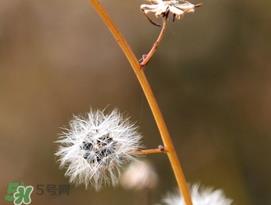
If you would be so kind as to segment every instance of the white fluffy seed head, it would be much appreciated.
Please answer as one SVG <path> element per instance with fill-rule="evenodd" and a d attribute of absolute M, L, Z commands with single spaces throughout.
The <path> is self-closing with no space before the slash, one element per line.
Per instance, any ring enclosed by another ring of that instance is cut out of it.
<path fill-rule="evenodd" d="M 158 176 L 153 167 L 149 162 L 145 161 L 141 161 L 137 160 L 129 165 L 122 175 L 120 181 L 121 185 L 126 189 L 139 190 L 153 189 L 157 186 L 158 180 Z"/>
<path fill-rule="evenodd" d="M 59 144 L 59 148 L 55 155 L 58 156 L 61 168 L 67 168 L 65 175 L 70 177 L 70 182 L 78 185 L 84 183 L 86 187 L 90 184 L 94 186 L 98 190 L 104 185 L 117 185 L 121 167 L 128 162 L 134 159 L 133 153 L 140 148 L 141 148 L 140 141 L 142 137 L 137 131 L 137 127 L 129 122 L 129 120 L 124 118 L 119 111 L 115 110 L 107 114 L 103 111 L 98 110 L 89 112 L 86 117 L 74 117 L 70 123 L 70 128 L 60 135 L 57 141 Z"/>
<path fill-rule="evenodd" d="M 231 205 L 233 201 L 225 196 L 223 191 L 221 190 L 215 190 L 211 188 L 201 188 L 198 184 L 191 186 L 191 196 L 193 205 Z M 181 198 L 178 192 L 175 193 L 168 193 L 164 199 L 162 200 L 162 204 L 165 205 L 186 205 L 182 196 Z"/>

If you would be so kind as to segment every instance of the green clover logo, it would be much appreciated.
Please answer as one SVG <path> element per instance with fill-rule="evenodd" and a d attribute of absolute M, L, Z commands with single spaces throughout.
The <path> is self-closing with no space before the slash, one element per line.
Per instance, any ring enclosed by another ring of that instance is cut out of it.
<path fill-rule="evenodd" d="M 31 203 L 31 195 L 34 189 L 33 186 L 21 186 L 21 185 L 17 187 L 16 192 L 14 192 L 13 196 L 14 200 L 14 202 L 13 200 L 14 205 L 23 205 L 21 204 L 27 205 Z"/>

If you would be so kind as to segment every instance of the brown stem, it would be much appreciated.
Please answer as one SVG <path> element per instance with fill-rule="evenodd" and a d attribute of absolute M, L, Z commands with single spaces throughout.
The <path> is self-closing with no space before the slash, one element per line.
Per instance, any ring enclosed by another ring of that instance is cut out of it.
<path fill-rule="evenodd" d="M 128 44 L 125 39 L 114 24 L 110 18 L 107 13 L 98 0 L 89 0 L 92 5 L 100 16 L 107 27 L 111 32 L 113 36 L 125 55 L 131 66 L 141 86 L 150 107 L 157 125 L 168 156 L 172 168 L 181 193 L 184 199 L 186 205 L 192 205 L 192 201 L 182 168 L 179 160 L 173 143 L 165 122 L 162 114 L 153 93 L 150 85 L 145 75 L 144 71 L 138 61 L 135 55 Z"/>
<path fill-rule="evenodd" d="M 154 43 L 152 47 L 148 53 L 149 54 L 147 54 L 143 56 L 143 61 L 140 63 L 141 67 L 144 67 L 150 60 L 154 54 L 157 50 L 160 43 L 163 37 L 166 30 L 167 22 L 166 18 L 163 18 L 163 22 L 161 30 L 158 36 L 158 37 Z"/>
<path fill-rule="evenodd" d="M 160 147 L 160 146 L 157 148 L 151 149 L 139 150 L 134 153 L 136 155 L 143 155 L 158 154 L 165 153 L 167 152 L 163 146 Z"/>

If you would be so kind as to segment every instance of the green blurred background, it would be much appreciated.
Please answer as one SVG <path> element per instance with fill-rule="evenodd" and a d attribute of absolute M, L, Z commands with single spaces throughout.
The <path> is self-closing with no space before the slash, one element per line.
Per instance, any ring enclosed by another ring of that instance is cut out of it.
<path fill-rule="evenodd" d="M 219 0 L 203 1 L 204 6 L 191 15 L 187 15 L 183 20 L 170 25 L 160 48 L 149 65 L 146 71 L 165 117 L 189 182 L 199 182 L 205 185 L 223 189 L 228 197 L 234 199 L 236 205 L 271 204 L 271 162 L 270 158 L 271 150 L 271 37 L 271 1 L 263 0 L 251 1 Z M 88 1 L 60 0 L 0 0 L 0 165 L 0 188 L 1 204 L 9 204 L 3 201 L 10 181 L 22 181 L 26 184 L 64 184 L 69 181 L 64 176 L 64 170 L 59 170 L 54 154 L 57 148 L 54 143 L 61 127 L 66 126 L 73 114 L 85 113 L 91 108 L 118 107 L 122 112 L 129 113 L 138 124 L 144 136 L 144 144 L 148 147 L 155 147 L 161 143 L 160 137 L 150 111 L 137 81 L 126 59 L 100 19 L 89 5 Z M 102 0 L 105 6 L 139 57 L 148 50 L 160 30 L 149 23 L 139 9 L 140 4 L 145 1 Z M 98 193 L 93 190 L 73 186 L 70 195 L 53 197 L 48 195 L 38 196 L 33 193 L 33 204 L 44 205 L 50 204 L 113 205 L 142 204 L 142 193 L 127 191 L 120 187 L 114 188 L 107 188 Z M 148 156 L 159 176 L 159 185 L 152 193 L 152 204 L 157 203 L 167 191 L 174 190 L 176 183 L 166 156 Z"/>

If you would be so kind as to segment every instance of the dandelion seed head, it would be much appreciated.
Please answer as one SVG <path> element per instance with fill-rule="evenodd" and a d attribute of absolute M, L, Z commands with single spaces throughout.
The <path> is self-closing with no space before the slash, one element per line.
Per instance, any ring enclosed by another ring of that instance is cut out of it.
<path fill-rule="evenodd" d="M 61 135 L 57 141 L 59 144 L 59 148 L 55 155 L 58 156 L 61 168 L 67 168 L 65 175 L 69 177 L 71 183 L 80 184 L 85 184 L 86 188 L 90 184 L 94 186 L 98 190 L 104 185 L 117 185 L 121 167 L 130 161 L 134 160 L 134 156 L 133 153 L 141 147 L 140 141 L 142 137 L 137 131 L 137 127 L 122 116 L 119 111 L 115 110 L 108 114 L 103 111 L 98 110 L 89 112 L 86 117 L 80 117 L 76 116 L 71 120 L 69 128 Z"/>
<path fill-rule="evenodd" d="M 173 17 L 173 20 L 175 20 L 175 18 L 180 19 L 187 13 L 191 13 L 195 11 L 195 5 L 187 1 L 183 0 L 148 0 L 149 4 L 142 4 L 140 7 L 140 8 L 145 14 L 152 13 L 157 17 L 163 17 L 168 18 L 171 13 Z"/>
<path fill-rule="evenodd" d="M 201 188 L 198 184 L 191 186 L 191 196 L 193 204 L 194 205 L 231 205 L 233 201 L 225 196 L 223 191 L 221 190 L 214 190 L 211 188 Z M 162 200 L 162 204 L 165 205 L 185 205 L 184 199 L 176 192 L 177 193 L 168 193 L 164 199 Z"/>

